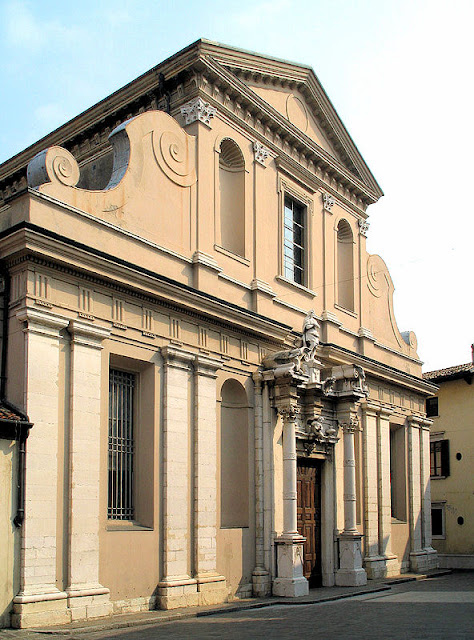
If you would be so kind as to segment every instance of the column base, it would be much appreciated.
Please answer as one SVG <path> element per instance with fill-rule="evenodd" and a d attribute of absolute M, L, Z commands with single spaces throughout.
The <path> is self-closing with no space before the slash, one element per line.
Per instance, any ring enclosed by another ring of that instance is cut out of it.
<path fill-rule="evenodd" d="M 265 597 L 271 594 L 271 584 L 270 575 L 268 571 L 262 568 L 256 568 L 252 574 L 252 593 L 254 597 Z"/>
<path fill-rule="evenodd" d="M 217 574 L 215 575 L 207 575 L 197 576 L 197 586 L 199 598 L 199 605 L 211 605 L 220 604 L 228 601 L 228 592 L 225 577 Z"/>
<path fill-rule="evenodd" d="M 431 547 L 429 547 L 422 550 L 416 551 L 410 553 L 410 569 L 416 573 L 422 573 L 429 570 L 438 568 L 439 564 L 438 558 L 436 550 Z"/>
<path fill-rule="evenodd" d="M 172 580 L 166 580 L 158 583 L 157 608 L 166 610 L 185 607 L 205 605 L 220 604 L 228 601 L 228 592 L 226 582 L 224 576 L 207 574 L 196 578 L 185 577 Z"/>
<path fill-rule="evenodd" d="M 303 543 L 306 539 L 298 534 L 292 534 L 290 535 L 283 535 L 275 540 L 277 547 L 277 560 L 278 576 L 273 583 L 273 595 L 284 597 L 300 597 L 309 594 L 309 584 L 307 580 L 303 575 Z"/>
<path fill-rule="evenodd" d="M 367 584 L 367 576 L 366 572 L 362 567 L 361 540 L 362 536 L 358 533 L 344 532 L 339 536 L 339 561 L 340 567 L 336 574 L 336 586 L 361 586 Z"/>
<path fill-rule="evenodd" d="M 60 592 L 57 590 L 53 592 L 21 594 L 15 597 L 13 603 L 13 612 L 11 616 L 11 624 L 13 628 L 19 629 L 51 625 L 68 624 L 71 620 L 70 612 L 67 605 L 67 596 L 65 592 Z"/>
<path fill-rule="evenodd" d="M 67 602 L 70 612 L 72 622 L 82 620 L 109 616 L 113 614 L 113 605 L 110 601 L 110 593 L 108 589 L 99 585 L 90 586 L 84 585 L 84 587 L 71 588 L 67 589 L 68 598 Z"/>
<path fill-rule="evenodd" d="M 396 556 L 373 556 L 364 558 L 364 568 L 367 574 L 367 578 L 371 580 L 386 577 L 392 577 L 400 574 L 400 565 Z"/>

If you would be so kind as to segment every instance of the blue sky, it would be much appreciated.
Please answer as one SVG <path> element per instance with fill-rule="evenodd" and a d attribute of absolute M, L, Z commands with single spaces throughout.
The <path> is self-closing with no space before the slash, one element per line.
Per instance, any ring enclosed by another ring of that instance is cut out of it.
<path fill-rule="evenodd" d="M 474 336 L 472 317 L 474 309 L 472 289 L 473 199 L 471 195 L 474 97 L 472 77 L 474 6 L 473 0 L 319 0 L 192 1 L 184 2 L 101 0 L 71 3 L 43 0 L 0 0 L 0 163 L 169 56 L 200 37 L 311 65 L 385 193 L 385 197 L 369 209 L 370 223 L 368 250 L 382 255 L 388 265 L 396 288 L 394 305 L 400 330 L 415 330 L 425 371 L 468 361 Z"/>

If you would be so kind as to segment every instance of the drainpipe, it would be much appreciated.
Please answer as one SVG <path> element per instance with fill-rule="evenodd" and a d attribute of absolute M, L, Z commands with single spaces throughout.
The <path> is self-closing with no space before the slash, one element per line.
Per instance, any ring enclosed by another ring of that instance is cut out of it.
<path fill-rule="evenodd" d="M 6 400 L 7 366 L 8 344 L 8 323 L 10 292 L 10 276 L 5 270 L 1 275 L 4 284 L 2 293 L 3 301 L 2 340 L 2 347 L 0 357 L 1 368 L 0 383 L 0 402 L 5 406 L 20 414 L 22 419 L 14 421 L 14 437 L 18 444 L 17 493 L 17 511 L 13 521 L 14 525 L 19 528 L 23 524 L 25 512 L 25 500 L 26 456 L 26 442 L 30 429 L 32 425 L 26 416 L 10 403 Z"/>

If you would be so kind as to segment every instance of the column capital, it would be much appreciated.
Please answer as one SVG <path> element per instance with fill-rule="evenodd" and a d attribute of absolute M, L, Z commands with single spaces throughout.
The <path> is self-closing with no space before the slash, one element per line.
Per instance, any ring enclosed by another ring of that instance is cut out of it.
<path fill-rule="evenodd" d="M 218 110 L 200 97 L 198 97 L 193 99 L 181 106 L 181 113 L 185 120 L 185 125 L 191 124 L 197 121 L 201 122 L 211 129 L 211 120 L 215 115 Z"/>
<path fill-rule="evenodd" d="M 278 414 L 282 417 L 284 424 L 295 421 L 300 412 L 300 408 L 295 405 L 290 405 L 288 406 L 277 407 Z"/>
<path fill-rule="evenodd" d="M 19 321 L 25 324 L 24 331 L 34 333 L 40 334 L 52 337 L 59 337 L 59 332 L 67 327 L 69 323 L 69 319 L 50 312 L 28 307 L 24 307 L 17 312 L 16 316 Z"/>
<path fill-rule="evenodd" d="M 195 355 L 194 363 L 194 367 L 196 374 L 212 378 L 217 378 L 217 371 L 223 366 L 224 362 L 220 359 L 218 359 L 203 355 Z"/>
<path fill-rule="evenodd" d="M 379 406 L 373 403 L 367 401 L 363 403 L 361 403 L 360 407 L 364 416 L 368 416 L 375 417 L 379 414 L 380 408 Z"/>
<path fill-rule="evenodd" d="M 339 425 L 344 433 L 354 433 L 358 430 L 359 426 L 359 421 L 357 417 L 353 416 L 349 418 L 344 419 L 339 421 Z"/>
<path fill-rule="evenodd" d="M 110 329 L 79 320 L 71 320 L 68 326 L 68 330 L 71 336 L 71 342 L 74 344 L 79 344 L 97 349 L 103 349 L 102 344 L 103 340 L 109 337 L 111 332 Z"/>
<path fill-rule="evenodd" d="M 407 422 L 410 427 L 421 428 L 424 426 L 425 419 L 421 416 L 415 415 L 411 415 L 407 417 Z"/>
<path fill-rule="evenodd" d="M 183 369 L 191 369 L 194 360 L 196 355 L 182 350 L 170 345 L 166 346 L 161 348 L 161 354 L 166 366 Z"/>

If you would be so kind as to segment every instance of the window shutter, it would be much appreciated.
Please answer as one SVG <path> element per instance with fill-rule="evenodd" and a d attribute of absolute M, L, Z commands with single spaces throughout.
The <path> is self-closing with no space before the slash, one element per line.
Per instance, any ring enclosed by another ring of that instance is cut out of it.
<path fill-rule="evenodd" d="M 449 447 L 449 440 L 441 440 L 441 471 L 442 475 L 446 477 L 450 475 Z"/>

